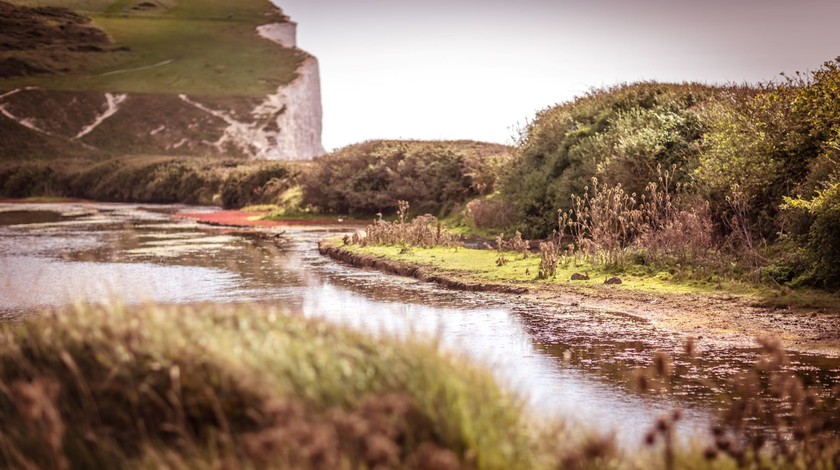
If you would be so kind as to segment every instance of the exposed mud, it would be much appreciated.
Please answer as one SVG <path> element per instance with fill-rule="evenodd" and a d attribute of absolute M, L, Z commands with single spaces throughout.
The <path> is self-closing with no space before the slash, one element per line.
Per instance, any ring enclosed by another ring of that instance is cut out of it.
<path fill-rule="evenodd" d="M 605 286 L 585 286 L 569 284 L 540 285 L 517 282 L 490 283 L 482 282 L 465 273 L 444 270 L 353 252 L 329 242 L 321 242 L 318 249 L 322 254 L 359 268 L 370 268 L 393 274 L 411 277 L 453 289 L 525 295 L 528 301 L 552 311 L 561 311 L 565 308 L 574 307 L 589 311 L 618 312 L 648 323 L 660 334 L 675 334 L 684 338 L 701 338 L 722 348 L 731 347 L 749 348 L 755 345 L 755 337 L 772 336 L 780 338 L 787 350 L 836 357 L 840 357 L 840 311 L 823 309 L 796 309 L 764 305 L 754 299 L 724 294 L 655 294 Z"/>
<path fill-rule="evenodd" d="M 504 284 L 475 282 L 446 275 L 429 268 L 397 261 L 355 253 L 333 246 L 328 242 L 321 241 L 319 245 L 319 252 L 323 255 L 359 268 L 370 268 L 391 274 L 410 277 L 426 282 L 432 282 L 447 288 L 475 292 L 495 292 L 511 294 L 523 294 L 528 292 L 527 288 Z"/>

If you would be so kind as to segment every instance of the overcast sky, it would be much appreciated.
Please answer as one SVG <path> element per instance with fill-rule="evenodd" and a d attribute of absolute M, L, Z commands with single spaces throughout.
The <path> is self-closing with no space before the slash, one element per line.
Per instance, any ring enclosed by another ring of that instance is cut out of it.
<path fill-rule="evenodd" d="M 320 59 L 324 115 L 324 145 L 328 150 L 364 140 L 379 138 L 469 139 L 509 143 L 516 130 L 539 110 L 581 94 L 594 87 L 641 80 L 723 82 L 754 82 L 774 79 L 781 72 L 815 69 L 823 62 L 840 55 L 840 0 L 576 0 L 274 0 L 298 25 L 299 46 Z"/>

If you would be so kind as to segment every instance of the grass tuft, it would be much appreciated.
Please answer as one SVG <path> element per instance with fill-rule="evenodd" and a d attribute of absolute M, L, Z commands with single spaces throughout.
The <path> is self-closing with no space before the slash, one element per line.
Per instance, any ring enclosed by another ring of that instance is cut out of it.
<path fill-rule="evenodd" d="M 499 388 L 488 372 L 441 353 L 434 344 L 426 341 L 369 338 L 355 332 L 266 307 L 241 306 L 115 307 L 79 307 L 0 327 L 0 467 L 109 468 L 132 466 L 222 464 L 240 467 L 351 468 L 375 466 L 425 468 L 430 461 L 443 468 L 532 468 L 537 464 L 519 401 Z"/>

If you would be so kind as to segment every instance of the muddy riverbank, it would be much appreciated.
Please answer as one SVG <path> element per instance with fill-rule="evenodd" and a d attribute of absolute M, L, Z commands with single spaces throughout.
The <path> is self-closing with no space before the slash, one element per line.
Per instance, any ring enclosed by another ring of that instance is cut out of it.
<path fill-rule="evenodd" d="M 672 294 L 641 292 L 630 289 L 616 289 L 609 286 L 583 286 L 570 283 L 554 284 L 507 281 L 499 282 L 488 282 L 468 273 L 397 260 L 349 249 L 334 239 L 322 241 L 318 246 L 321 254 L 359 268 L 368 268 L 437 284 L 446 288 L 468 291 L 496 292 L 526 297 L 529 302 L 544 306 L 548 310 L 575 307 L 593 311 L 624 313 L 649 323 L 657 331 L 705 341 L 721 347 L 749 347 L 754 345 L 757 337 L 769 336 L 781 339 L 788 350 L 806 353 L 816 353 L 840 358 L 840 310 L 798 308 L 764 305 L 755 299 L 724 294 Z"/>

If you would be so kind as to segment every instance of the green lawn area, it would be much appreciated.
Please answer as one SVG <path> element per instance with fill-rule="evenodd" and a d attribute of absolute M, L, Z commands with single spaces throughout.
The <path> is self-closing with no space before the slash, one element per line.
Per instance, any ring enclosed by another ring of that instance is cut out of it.
<path fill-rule="evenodd" d="M 473 275 L 476 279 L 484 281 L 499 281 L 532 282 L 543 285 L 568 283 L 572 273 L 588 273 L 591 279 L 587 281 L 574 281 L 574 285 L 600 285 L 608 278 L 618 275 L 625 283 L 616 287 L 622 289 L 637 289 L 656 292 L 666 291 L 683 293 L 690 292 L 707 292 L 714 291 L 717 284 L 696 281 L 683 283 L 668 282 L 666 272 L 656 276 L 642 276 L 606 271 L 589 264 L 578 264 L 558 265 L 556 278 L 544 280 L 537 279 L 540 262 L 539 254 L 532 254 L 524 260 L 521 253 L 506 252 L 505 256 L 507 263 L 501 267 L 497 265 L 498 252 L 494 250 L 437 247 L 433 248 L 420 248 L 412 247 L 408 253 L 400 253 L 401 246 L 371 246 L 363 247 L 351 245 L 344 247 L 350 250 L 405 262 Z"/>
<path fill-rule="evenodd" d="M 294 80 L 298 66 L 305 56 L 299 51 L 285 48 L 258 36 L 255 27 L 281 19 L 265 15 L 275 8 L 266 0 L 250 0 L 231 2 L 216 0 L 169 0 L 162 3 L 171 7 L 149 11 L 137 11 L 129 8 L 139 2 L 94 0 L 65 2 L 39 0 L 17 2 L 29 6 L 58 5 L 73 7 L 92 16 L 94 25 L 106 31 L 117 45 L 127 47 L 128 51 L 116 51 L 84 55 L 90 59 L 81 70 L 70 75 L 19 78 L 0 82 L 0 88 L 12 88 L 25 85 L 33 85 L 52 90 L 71 91 L 99 91 L 145 93 L 186 93 L 200 95 L 230 95 L 232 91 L 238 96 L 259 96 L 275 91 L 277 87 Z M 79 60 L 68 55 L 67 60 Z"/>
<path fill-rule="evenodd" d="M 716 275 L 704 280 L 664 270 L 655 272 L 639 266 L 611 269 L 586 263 L 559 263 L 555 278 L 544 280 L 537 279 L 540 261 L 539 254 L 532 254 L 524 260 L 521 253 L 506 252 L 507 264 L 497 267 L 498 252 L 494 250 L 437 247 L 433 248 L 412 247 L 407 253 L 401 253 L 402 246 L 368 246 L 348 245 L 343 247 L 348 250 L 437 269 L 445 270 L 472 277 L 478 281 L 531 283 L 537 286 L 566 285 L 600 287 L 606 279 L 617 275 L 623 283 L 609 287 L 614 289 L 666 294 L 728 294 L 753 298 L 758 301 L 806 307 L 835 306 L 838 301 L 837 296 L 828 293 L 806 289 L 795 290 L 787 289 L 775 289 L 768 286 L 730 279 L 718 279 Z M 591 278 L 587 281 L 569 281 L 573 273 L 587 273 Z M 341 245 L 337 239 L 334 244 Z"/>

